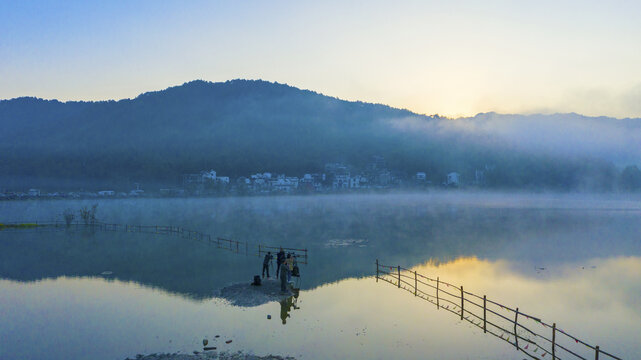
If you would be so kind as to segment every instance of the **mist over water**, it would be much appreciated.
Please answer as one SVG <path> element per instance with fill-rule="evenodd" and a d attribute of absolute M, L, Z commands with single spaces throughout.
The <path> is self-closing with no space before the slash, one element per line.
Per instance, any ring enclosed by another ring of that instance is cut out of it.
<path fill-rule="evenodd" d="M 409 267 L 428 260 L 445 261 L 464 256 L 476 256 L 489 259 L 516 259 L 525 267 L 600 257 L 641 253 L 641 245 L 636 234 L 641 233 L 641 224 L 638 220 L 641 204 L 636 198 L 607 195 L 540 195 L 489 193 L 446 193 L 421 194 L 352 195 L 180 199 L 146 199 L 132 200 L 0 202 L 0 211 L 5 221 L 61 220 L 64 208 L 78 209 L 85 205 L 98 204 L 98 219 L 103 222 L 139 225 L 174 225 L 219 237 L 255 244 L 309 249 L 312 264 L 310 272 L 341 259 L 347 259 L 337 271 L 319 271 L 319 276 L 335 273 L 330 279 L 372 274 L 372 263 L 377 258 Z M 179 241 L 184 247 L 183 252 L 193 252 L 205 245 L 192 241 L 137 234 L 143 238 L 149 237 L 168 244 Z M 124 242 L 128 234 L 110 233 L 95 236 L 116 238 Z M 133 245 L 144 248 L 144 241 L 132 241 Z"/>
<path fill-rule="evenodd" d="M 166 235 L 97 231 L 82 229 L 59 231 L 0 231 L 0 294 L 0 301 L 20 317 L 6 315 L 0 333 L 8 336 L 36 336 L 32 326 L 16 332 L 18 321 L 33 321 L 19 299 L 31 302 L 45 314 L 55 310 L 35 299 L 48 292 L 66 312 L 80 312 L 74 323 L 79 328 L 90 326 L 81 319 L 91 319 L 93 331 L 108 331 L 111 344 L 123 344 L 122 351 L 105 351 L 105 358 L 133 356 L 138 352 L 197 350 L 201 338 L 216 330 L 244 339 L 239 349 L 252 349 L 260 353 L 299 354 L 308 359 L 322 354 L 337 359 L 362 350 L 376 354 L 393 347 L 407 358 L 415 358 L 436 341 L 449 342 L 434 329 L 444 328 L 449 337 L 463 343 L 455 352 L 446 346 L 439 349 L 440 358 L 453 359 L 478 353 L 504 358 L 518 358 L 518 353 L 500 341 L 488 340 L 472 330 L 389 285 L 374 283 L 375 261 L 415 269 L 429 276 L 463 285 L 467 289 L 563 325 L 578 336 L 621 355 L 638 353 L 632 338 L 607 335 L 617 329 L 636 332 L 637 326 L 624 319 L 641 318 L 637 276 L 641 254 L 641 199 L 612 195 L 532 194 L 434 192 L 398 194 L 168 199 L 119 199 L 95 201 L 0 201 L 0 214 L 3 222 L 61 220 L 63 211 L 97 203 L 99 221 L 137 225 L 172 225 L 249 243 L 309 249 L 309 264 L 302 266 L 300 310 L 293 310 L 285 328 L 262 323 L 267 313 L 275 314 L 279 305 L 273 302 L 245 310 L 229 306 L 216 297 L 219 289 L 231 284 L 250 281 L 260 271 L 262 260 L 253 251 L 234 253 L 202 242 Z M 102 322 L 103 315 L 123 320 L 132 316 L 130 308 L 145 303 L 158 304 L 153 322 L 148 311 L 136 316 L 139 324 L 123 332 L 118 322 Z M 296 337 L 299 345 L 282 348 L 277 341 L 262 341 L 258 326 L 270 336 Z M 379 331 L 391 323 L 403 329 L 396 340 L 406 344 L 399 348 Z M 381 304 L 412 309 L 426 317 L 419 326 L 408 316 Z M 90 292 L 104 288 L 122 295 L 123 302 L 110 296 L 96 303 Z M 64 345 L 58 353 L 63 359 L 80 346 L 78 341 L 59 339 Z M 74 289 L 82 308 L 65 303 L 63 289 Z M 208 322 L 194 317 L 174 318 L 175 310 L 207 314 Z M 323 335 L 337 329 L 352 332 L 348 342 Z M 64 328 L 69 321 L 50 317 L 45 329 Z M 155 330 L 178 322 L 183 334 Z M 228 315 L 243 322 L 232 326 L 222 325 Z M 367 336 L 353 329 L 349 326 L 368 327 Z M 8 354 L 26 354 L 18 344 Z M 599 322 L 584 320 L 598 312 Z M 609 282 L 609 278 L 622 271 L 627 274 Z M 336 310 L 331 315 L 321 310 L 328 306 Z M 124 337 L 139 339 L 137 343 L 125 341 Z M 115 310 L 109 315 L 100 306 Z M 551 299 L 542 303 L 539 296 Z M 584 299 L 577 305 L 577 295 Z"/>

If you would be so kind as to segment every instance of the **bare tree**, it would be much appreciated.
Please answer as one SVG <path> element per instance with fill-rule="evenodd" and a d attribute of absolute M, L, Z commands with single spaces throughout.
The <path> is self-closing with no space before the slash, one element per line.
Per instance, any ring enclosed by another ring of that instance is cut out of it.
<path fill-rule="evenodd" d="M 75 217 L 75 214 L 73 210 L 69 208 L 68 208 L 64 210 L 63 215 L 64 219 L 66 223 L 67 227 L 69 227 L 73 221 Z"/>
<path fill-rule="evenodd" d="M 92 224 L 90 225 L 92 225 L 96 223 L 96 215 L 98 204 L 94 204 L 91 208 L 86 207 L 88 206 L 83 206 L 80 210 L 80 215 L 86 225 Z"/>

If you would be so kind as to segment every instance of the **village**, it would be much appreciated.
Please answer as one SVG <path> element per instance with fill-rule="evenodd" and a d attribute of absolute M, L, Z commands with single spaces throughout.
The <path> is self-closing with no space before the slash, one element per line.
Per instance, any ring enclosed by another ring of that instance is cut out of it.
<path fill-rule="evenodd" d="M 257 173 L 235 178 L 220 175 L 213 169 L 182 175 L 181 186 L 159 188 L 155 191 L 143 190 L 139 183 L 135 183 L 135 189 L 127 191 L 118 191 L 110 189 L 96 191 L 46 192 L 36 188 L 32 188 L 21 192 L 6 191 L 0 192 L 0 200 L 57 199 L 119 198 L 216 196 L 234 196 L 335 193 L 376 191 L 396 189 L 427 189 L 431 187 L 450 188 L 458 188 L 462 186 L 460 173 L 454 171 L 449 173 L 438 184 L 431 181 L 426 172 L 417 172 L 411 176 L 389 169 L 382 156 L 374 156 L 365 169 L 357 170 L 346 163 L 334 162 L 325 164 L 323 172 L 305 173 L 299 176 L 292 176 L 270 172 Z M 476 170 L 474 178 L 467 185 L 481 185 L 484 180 L 484 170 Z"/>

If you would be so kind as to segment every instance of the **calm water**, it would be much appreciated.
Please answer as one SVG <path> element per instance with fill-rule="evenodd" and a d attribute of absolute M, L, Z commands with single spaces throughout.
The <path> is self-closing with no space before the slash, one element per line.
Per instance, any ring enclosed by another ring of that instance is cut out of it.
<path fill-rule="evenodd" d="M 301 295 L 282 303 L 274 302 L 251 308 L 235 307 L 216 297 L 218 289 L 232 283 L 247 281 L 261 270 L 258 257 L 233 254 L 199 242 L 162 235 L 95 232 L 80 230 L 57 232 L 0 232 L 0 359 L 82 358 L 120 359 L 142 353 L 202 350 L 202 338 L 207 338 L 221 349 L 290 355 L 306 358 L 358 358 L 521 359 L 525 356 L 503 341 L 418 298 L 387 283 L 374 281 L 375 259 L 407 267 L 454 284 L 465 285 L 464 289 L 540 317 L 587 342 L 624 358 L 639 358 L 639 335 L 641 327 L 641 200 L 605 197 L 445 194 L 247 198 L 207 199 L 156 199 L 99 201 L 98 219 L 108 222 L 157 225 L 171 224 L 242 241 L 309 248 L 309 265 L 302 265 Z M 60 219 L 64 208 L 78 209 L 91 201 L 0 202 L 0 221 Z"/>

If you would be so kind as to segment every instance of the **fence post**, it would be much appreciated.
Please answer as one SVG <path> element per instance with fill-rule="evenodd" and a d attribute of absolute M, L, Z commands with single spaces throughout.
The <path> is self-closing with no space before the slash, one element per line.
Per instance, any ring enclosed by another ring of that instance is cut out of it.
<path fill-rule="evenodd" d="M 460 319 L 463 320 L 464 308 L 464 293 L 463 286 L 461 286 L 461 315 Z"/>
<path fill-rule="evenodd" d="M 414 295 L 417 296 L 417 273 L 418 272 L 414 271 L 415 275 L 414 273 L 415 277 L 415 282 Z"/>
<path fill-rule="evenodd" d="M 401 286 L 401 282 L 400 269 L 400 265 L 397 266 L 398 272 L 398 288 L 402 287 Z"/>
<path fill-rule="evenodd" d="M 556 328 L 556 323 L 553 323 L 553 327 L 552 342 L 552 358 L 553 360 L 556 359 L 555 354 L 555 346 Z"/>
<path fill-rule="evenodd" d="M 519 350 L 518 339 L 517 331 L 518 315 L 519 312 L 518 307 L 516 309 L 514 325 L 515 347 L 516 346 L 517 351 Z M 553 354 L 554 354 L 554 345 L 553 347 Z M 553 355 L 553 359 L 554 359 L 554 355 Z"/>
<path fill-rule="evenodd" d="M 595 360 L 598 360 L 599 359 L 599 355 L 600 349 L 599 351 L 599 347 L 598 344 L 595 348 Z"/>
<path fill-rule="evenodd" d="M 376 282 L 378 282 L 379 274 L 379 262 L 377 258 L 376 260 Z"/>
<path fill-rule="evenodd" d="M 487 324 L 486 317 L 486 311 L 487 307 L 486 304 L 487 300 L 486 299 L 486 295 L 484 295 L 483 298 L 483 329 L 485 334 L 487 332 L 486 327 L 486 322 Z"/>
<path fill-rule="evenodd" d="M 438 276 L 437 278 L 437 286 L 436 291 L 437 305 L 437 309 L 440 309 L 439 300 L 439 287 L 440 281 Z"/>
<path fill-rule="evenodd" d="M 261 253 L 261 246 L 259 242 L 258 247 L 258 254 L 260 257 Z"/>

